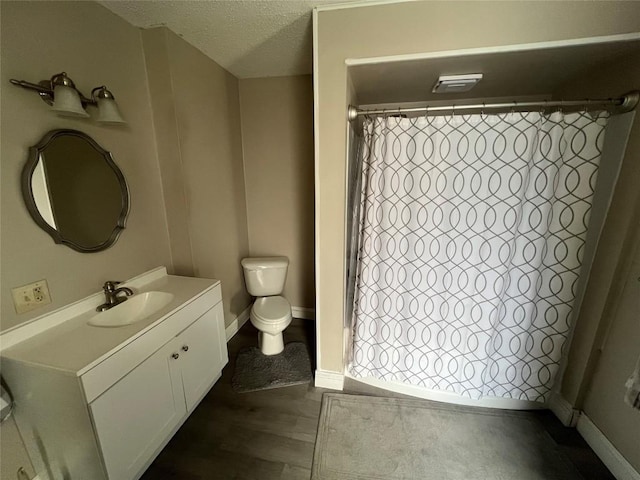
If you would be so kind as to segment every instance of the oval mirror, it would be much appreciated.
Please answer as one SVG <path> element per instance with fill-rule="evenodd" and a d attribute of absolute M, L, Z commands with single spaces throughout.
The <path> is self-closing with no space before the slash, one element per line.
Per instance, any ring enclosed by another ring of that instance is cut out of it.
<path fill-rule="evenodd" d="M 124 176 L 113 160 L 111 155 L 86 134 L 75 130 L 61 129 L 48 132 L 37 144 L 30 148 L 29 157 L 22 174 L 22 191 L 29 212 L 37 224 L 51 236 L 56 243 L 61 243 L 81 252 L 93 252 L 106 249 L 115 242 L 124 226 L 129 207 L 129 195 Z"/>

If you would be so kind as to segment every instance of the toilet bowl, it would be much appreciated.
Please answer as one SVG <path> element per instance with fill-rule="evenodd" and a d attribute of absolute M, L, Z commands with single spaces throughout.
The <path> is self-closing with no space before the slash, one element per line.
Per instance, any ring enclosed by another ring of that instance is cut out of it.
<path fill-rule="evenodd" d="M 256 298 L 250 313 L 250 321 L 258 331 L 258 341 L 261 352 L 266 355 L 273 355 L 281 353 L 284 349 L 283 332 L 292 321 L 291 308 L 289 303 L 281 294 L 283 290 L 288 266 L 288 259 L 284 257 L 261 257 L 257 258 L 246 258 L 242 260 L 246 286 L 249 293 Z"/>
<path fill-rule="evenodd" d="M 283 332 L 292 321 L 291 308 L 289 302 L 282 296 L 258 297 L 252 307 L 250 315 L 250 320 L 259 332 L 259 347 L 264 355 L 273 355 L 282 352 L 284 348 L 283 336 Z"/>

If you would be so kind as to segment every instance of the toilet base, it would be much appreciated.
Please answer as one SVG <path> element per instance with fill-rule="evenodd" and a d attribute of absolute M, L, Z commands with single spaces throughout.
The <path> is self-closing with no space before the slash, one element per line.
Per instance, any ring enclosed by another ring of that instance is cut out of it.
<path fill-rule="evenodd" d="M 275 355 L 280 353 L 284 350 L 284 346 L 283 335 L 281 332 L 275 335 L 273 335 L 263 332 L 258 332 L 258 338 L 259 348 L 264 355 Z"/>

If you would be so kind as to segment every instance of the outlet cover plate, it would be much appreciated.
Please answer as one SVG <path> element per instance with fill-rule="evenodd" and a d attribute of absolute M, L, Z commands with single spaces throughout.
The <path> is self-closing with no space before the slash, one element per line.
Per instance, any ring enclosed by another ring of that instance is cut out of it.
<path fill-rule="evenodd" d="M 25 313 L 51 303 L 51 298 L 46 280 L 43 279 L 30 284 L 18 287 L 12 289 L 12 295 L 15 309 L 18 314 Z"/>

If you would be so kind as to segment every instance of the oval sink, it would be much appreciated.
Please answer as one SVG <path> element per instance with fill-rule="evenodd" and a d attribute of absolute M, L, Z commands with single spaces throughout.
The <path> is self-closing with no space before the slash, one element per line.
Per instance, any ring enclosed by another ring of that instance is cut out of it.
<path fill-rule="evenodd" d="M 132 324 L 147 318 L 167 305 L 173 300 L 174 295 L 169 293 L 163 292 L 150 291 L 132 296 L 126 301 L 106 311 L 97 314 L 88 321 L 89 325 L 101 327 L 118 327 Z"/>

